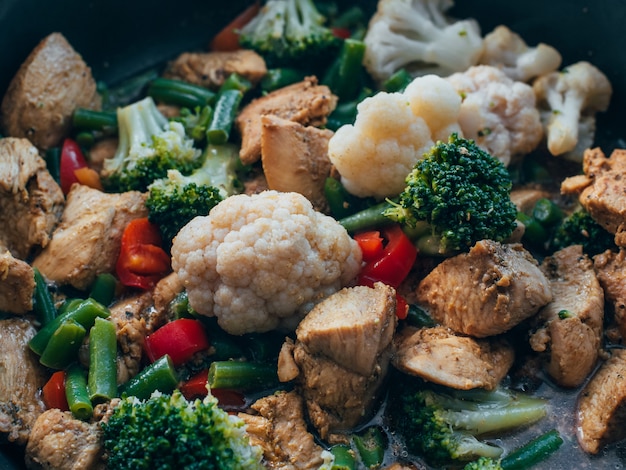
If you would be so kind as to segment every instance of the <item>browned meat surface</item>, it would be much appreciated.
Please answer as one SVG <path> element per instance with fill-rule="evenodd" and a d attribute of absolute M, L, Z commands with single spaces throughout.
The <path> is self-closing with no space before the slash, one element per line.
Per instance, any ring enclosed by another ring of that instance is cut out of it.
<path fill-rule="evenodd" d="M 463 334 L 479 337 L 484 337 L 503 333 L 531 316 L 552 299 L 548 281 L 540 270 L 535 259 L 520 244 L 502 244 L 488 239 L 476 243 L 469 252 L 446 259 L 431 271 L 419 284 L 417 290 L 417 301 L 426 307 L 437 322 Z"/>
<path fill-rule="evenodd" d="M 325 124 L 328 116 L 335 108 L 337 101 L 337 97 L 333 95 L 328 87 L 323 85 L 318 85 L 316 77 L 309 77 L 301 82 L 279 89 L 253 101 L 245 107 L 236 118 L 235 125 L 241 135 L 242 141 L 240 157 L 244 164 L 251 164 L 259 160 L 261 154 L 262 116 L 267 115 L 272 115 L 308 126 L 321 126 Z"/>
<path fill-rule="evenodd" d="M 47 377 L 45 369 L 40 365 L 37 356 L 28 348 L 28 341 L 35 335 L 36 330 L 27 319 L 22 318 L 0 319 L 0 433 L 10 441 L 25 445 L 37 417 L 46 409 L 39 396 L 39 389 L 45 384 Z"/>
<path fill-rule="evenodd" d="M 74 418 L 70 412 L 66 412 L 56 409 L 50 409 L 40 415 L 33 427 L 26 449 L 25 462 L 28 469 L 57 470 L 96 470 L 106 468 L 102 459 L 103 449 L 101 438 L 102 432 L 98 423 L 87 423 Z"/>
<path fill-rule="evenodd" d="M 426 380 L 453 388 L 464 390 L 476 388 L 494 389 L 506 375 L 514 360 L 515 355 L 512 346 L 502 339 L 475 339 L 470 337 L 457 335 L 451 329 L 439 326 L 431 328 L 423 328 L 405 327 L 394 337 L 395 353 L 391 363 L 402 372 L 421 377 Z"/>
<path fill-rule="evenodd" d="M 9 251 L 2 253 L 3 249 L 0 246 L 0 311 L 16 314 L 25 314 L 32 310 L 33 304 L 32 299 L 35 285 L 33 269 L 24 261 L 14 258 Z"/>
<path fill-rule="evenodd" d="M 261 150 L 262 154 L 262 165 L 269 189 L 285 192 L 297 192 L 308 198 L 317 210 L 324 211 L 328 209 L 324 191 L 325 180 L 330 174 L 331 163 L 328 157 L 328 142 L 334 133 L 330 130 L 307 126 L 271 115 L 262 116 Z"/>
<path fill-rule="evenodd" d="M 101 100 L 96 90 L 96 84 L 90 69 L 61 33 L 52 33 L 41 41 L 26 59 L 11 82 L 2 102 L 1 111 L 3 131 L 9 136 L 27 138 L 40 149 L 46 149 L 58 145 L 70 131 L 72 113 L 76 107 L 100 109 Z"/>
<path fill-rule="evenodd" d="M 253 173 L 250 178 L 243 181 L 244 189 L 244 193 L 250 195 L 259 193 L 268 189 L 268 184 L 264 173 L 259 171 L 259 172 L 255 174 Z"/>
<path fill-rule="evenodd" d="M 258 82 L 266 75 L 267 71 L 264 59 L 254 51 L 245 49 L 229 52 L 187 53 L 183 53 L 170 64 L 163 75 L 168 78 L 178 79 L 213 89 L 218 89 L 231 74 L 236 73 L 248 79 L 254 84 Z"/>
<path fill-rule="evenodd" d="M 606 445 L 626 438 L 626 428 L 624 424 L 626 420 L 626 349 L 613 349 L 609 359 L 601 366 L 582 391 L 579 396 L 576 415 L 577 419 L 576 427 L 578 442 L 584 451 L 595 455 Z"/>
<path fill-rule="evenodd" d="M 161 279 L 157 284 L 154 289 L 153 297 L 154 307 L 159 317 L 166 318 L 170 315 L 169 307 L 171 302 L 175 299 L 177 295 L 183 291 L 184 287 L 177 274 L 176 273 L 172 273 Z"/>
<path fill-rule="evenodd" d="M 614 322 L 621 336 L 622 340 L 626 340 L 626 250 L 621 249 L 618 253 L 609 251 L 596 255 L 593 259 L 594 267 L 597 277 L 604 292 L 605 301 L 607 302 L 607 307 L 613 311 L 614 317 Z"/>
<path fill-rule="evenodd" d="M 549 192 L 535 187 L 520 187 L 512 190 L 510 194 L 510 199 L 516 206 L 519 212 L 522 212 L 529 215 L 532 213 L 532 210 L 538 200 L 542 198 L 549 198 L 550 196 Z"/>
<path fill-rule="evenodd" d="M 283 391 L 260 399 L 251 405 L 251 413 L 241 413 L 237 415 L 246 422 L 251 444 L 259 446 L 263 449 L 265 467 L 272 469 L 291 470 L 319 469 L 323 462 L 322 454 L 323 448 L 316 444 L 313 435 L 308 432 L 304 414 L 304 400 L 295 392 L 287 392 Z"/>
<path fill-rule="evenodd" d="M 0 139 L 0 243 L 10 250 L 15 257 L 25 259 L 35 250 L 48 244 L 52 232 L 61 217 L 65 200 L 60 188 L 47 171 L 45 161 L 40 157 L 36 148 L 27 139 L 11 138 Z"/>
<path fill-rule="evenodd" d="M 93 282 L 98 274 L 106 272 L 113 272 L 119 253 L 122 233 L 127 224 L 134 219 L 147 216 L 147 210 L 144 203 L 145 195 L 136 191 L 117 194 L 108 194 L 76 183 L 68 194 L 65 210 L 60 224 L 55 230 L 51 241 L 32 263 L 49 279 L 62 284 L 69 284 L 79 289 L 87 289 Z"/>
<path fill-rule="evenodd" d="M 530 338 L 531 347 L 536 351 L 549 353 L 547 371 L 557 384 L 566 387 L 576 387 L 584 381 L 596 365 L 601 345 L 602 328 L 604 308 L 604 294 L 594 272 L 592 261 L 583 253 L 581 245 L 574 245 L 556 252 L 550 257 L 544 259 L 541 268 L 549 281 L 553 300 L 540 310 L 533 320 L 540 327 Z M 565 311 L 569 312 L 568 318 L 560 318 L 560 312 Z"/>
<path fill-rule="evenodd" d="M 295 344 L 287 343 L 281 351 L 281 365 L 289 364 L 291 372 L 279 371 L 280 378 L 292 375 L 294 364 L 299 371 L 296 382 L 305 399 L 309 418 L 324 439 L 334 432 L 351 428 L 363 420 L 370 412 L 387 371 L 392 351 L 392 339 L 396 325 L 395 306 L 395 289 L 377 282 L 374 288 L 362 286 L 343 289 L 317 304 L 297 327 Z"/>
<path fill-rule="evenodd" d="M 561 192 L 568 194 L 579 193 L 579 201 L 595 220 L 607 230 L 615 235 L 615 243 L 619 246 L 626 246 L 626 194 L 624 190 L 624 179 L 626 175 L 626 149 L 617 149 L 607 158 L 600 148 L 586 150 L 583 157 L 583 169 L 584 175 L 578 175 L 567 179 L 562 183 Z"/>

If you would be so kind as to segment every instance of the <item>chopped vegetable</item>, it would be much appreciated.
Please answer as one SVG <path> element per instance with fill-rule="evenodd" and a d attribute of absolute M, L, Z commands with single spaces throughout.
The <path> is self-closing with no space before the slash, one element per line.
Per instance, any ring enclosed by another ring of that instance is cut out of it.
<path fill-rule="evenodd" d="M 146 337 L 144 347 L 148 358 L 153 362 L 165 355 L 169 355 L 175 366 L 180 365 L 189 360 L 196 353 L 205 350 L 209 348 L 209 342 L 203 326 L 201 322 L 197 320 L 181 318 L 170 322 L 158 329 L 150 335 Z"/>

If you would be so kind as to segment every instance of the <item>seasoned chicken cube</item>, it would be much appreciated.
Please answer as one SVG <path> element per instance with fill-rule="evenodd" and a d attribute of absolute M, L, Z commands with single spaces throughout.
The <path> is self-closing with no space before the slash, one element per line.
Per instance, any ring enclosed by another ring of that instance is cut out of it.
<path fill-rule="evenodd" d="M 34 272 L 30 265 L 24 261 L 15 258 L 7 251 L 3 253 L 0 246 L 0 311 L 16 314 L 25 314 L 32 310 L 33 306 L 33 296 L 35 287 Z"/>
<path fill-rule="evenodd" d="M 613 318 L 622 339 L 626 341 L 626 249 L 621 249 L 616 253 L 608 250 L 593 257 L 593 261 L 596 274 L 604 293 L 605 300 L 613 313 Z"/>

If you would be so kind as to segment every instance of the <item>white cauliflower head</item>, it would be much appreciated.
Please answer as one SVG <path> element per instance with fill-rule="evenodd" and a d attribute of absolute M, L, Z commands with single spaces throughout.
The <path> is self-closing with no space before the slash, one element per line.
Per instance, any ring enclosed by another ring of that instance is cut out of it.
<path fill-rule="evenodd" d="M 493 66 L 480 65 L 471 67 L 466 72 L 454 74 L 446 78 L 463 98 L 458 120 L 465 137 L 472 140 L 506 165 L 510 163 L 512 157 L 529 153 L 537 147 L 543 136 L 543 129 L 533 90 L 528 84 L 510 79 L 504 72 Z"/>
<path fill-rule="evenodd" d="M 362 260 L 360 248 L 336 220 L 314 210 L 310 202 L 301 194 L 266 191 L 252 196 L 238 195 L 227 198 L 215 207 L 208 216 L 195 218 L 179 232 L 172 243 L 172 265 L 187 290 L 191 307 L 200 314 L 217 317 L 220 327 L 232 334 L 267 331 L 278 328 L 294 330 L 299 321 L 317 302 L 344 287 L 358 274 Z"/>
<path fill-rule="evenodd" d="M 433 73 L 443 76 L 466 69 L 470 66 L 476 64 L 482 48 L 482 39 L 478 23 L 472 19 L 455 21 L 444 15 L 453 5 L 453 0 L 380 0 L 375 14 L 370 21 L 364 41 L 366 45 L 364 65 L 373 78 L 380 83 L 388 78 L 399 69 L 404 68 L 414 76 L 426 75 Z"/>
<path fill-rule="evenodd" d="M 447 137 L 453 132 L 459 132 L 457 121 L 461 100 L 453 88 L 440 77 L 432 75 L 416 78 L 403 93 L 379 93 L 366 99 L 358 105 L 355 125 L 344 125 L 331 137 L 328 147 L 329 158 L 340 174 L 342 183 L 349 192 L 360 197 L 372 196 L 379 199 L 395 196 L 404 189 L 407 176 L 415 164 L 434 144 L 434 140 Z"/>

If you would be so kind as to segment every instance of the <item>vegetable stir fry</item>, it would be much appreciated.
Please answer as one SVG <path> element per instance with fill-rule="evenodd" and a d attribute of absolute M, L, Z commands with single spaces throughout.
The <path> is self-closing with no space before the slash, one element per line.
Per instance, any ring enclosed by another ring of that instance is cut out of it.
<path fill-rule="evenodd" d="M 626 336 L 623 295 L 626 200 L 620 183 L 626 170 L 626 150 L 594 147 L 596 115 L 608 109 L 613 91 L 609 79 L 591 62 L 564 63 L 558 50 L 547 44 L 530 45 L 504 24 L 485 34 L 476 19 L 451 17 L 452 2 L 433 0 L 378 0 L 375 11 L 319 0 L 269 0 L 251 5 L 208 42 L 208 50 L 183 51 L 161 67 L 121 83 L 100 83 L 78 51 L 58 32 L 44 38 L 19 68 L 2 101 L 0 151 L 0 359 L 5 375 L 0 386 L 0 434 L 23 455 L 26 468 L 210 468 L 411 469 L 424 468 L 515 469 L 550 466 L 572 449 L 585 459 L 609 451 L 626 437 L 621 419 L 626 399 L 623 341 Z M 63 93 L 45 84 L 64 83 Z"/>

